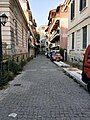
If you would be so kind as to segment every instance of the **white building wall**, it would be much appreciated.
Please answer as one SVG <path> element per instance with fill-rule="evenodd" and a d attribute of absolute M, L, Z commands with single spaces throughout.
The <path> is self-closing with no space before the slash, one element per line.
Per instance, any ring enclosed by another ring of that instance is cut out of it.
<path fill-rule="evenodd" d="M 90 36 L 90 6 L 89 8 L 90 4 L 90 0 L 87 0 L 86 8 L 84 10 L 80 11 L 79 10 L 80 1 L 79 0 L 75 0 L 75 16 L 73 20 L 71 20 L 71 9 L 69 6 L 69 15 L 68 24 L 69 22 L 68 27 L 68 45 L 67 50 L 68 48 L 67 52 L 68 50 L 68 55 L 70 58 L 70 60 L 73 56 L 74 54 L 74 58 L 77 58 L 77 55 L 82 61 L 83 59 L 83 54 L 85 51 L 86 50 L 82 48 L 83 42 L 83 27 L 87 25 L 87 47 L 90 42 L 90 38 L 89 40 Z M 72 38 L 69 36 L 72 36 L 73 31 L 75 34 L 75 39 L 74 37 L 75 41 L 75 49 L 73 50 L 72 51 L 71 53 L 73 54 L 71 56 L 70 52 L 72 48 L 71 46 L 72 42 Z"/>
<path fill-rule="evenodd" d="M 88 24 L 87 29 L 87 45 L 90 44 L 90 24 Z"/>

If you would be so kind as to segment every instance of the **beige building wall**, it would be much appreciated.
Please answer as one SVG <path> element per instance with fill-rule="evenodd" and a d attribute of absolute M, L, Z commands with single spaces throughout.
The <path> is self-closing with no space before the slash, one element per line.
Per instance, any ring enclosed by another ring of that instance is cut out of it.
<path fill-rule="evenodd" d="M 83 27 L 86 26 L 87 26 L 87 47 L 89 43 L 90 45 L 90 6 L 89 8 L 90 4 L 90 0 L 86 0 L 86 7 L 81 11 L 79 10 L 80 2 L 79 0 L 75 0 L 75 17 L 74 17 L 72 21 L 71 19 L 71 6 L 70 8 L 71 3 L 70 2 L 69 9 L 68 24 L 68 47 L 67 45 L 68 56 L 69 60 L 74 59 L 72 60 L 77 59 L 78 61 L 78 58 L 81 62 L 83 59 L 83 54 L 85 51 L 85 49 L 83 49 Z M 72 34 L 74 31 L 74 49 L 72 49 Z"/>
<path fill-rule="evenodd" d="M 29 29 L 30 30 L 28 36 L 29 43 L 31 43 L 30 46 L 31 46 L 29 50 L 28 49 L 28 53 L 29 57 L 30 57 L 34 56 L 35 52 L 35 48 L 33 47 L 36 47 L 32 45 L 35 40 L 35 38 L 34 33 L 32 28 L 34 20 L 32 14 L 31 10 L 30 9 L 29 0 L 19 0 L 19 1 L 24 12 L 24 14 L 27 20 Z M 32 36 L 32 39 L 30 39 L 30 36 Z"/>
<path fill-rule="evenodd" d="M 25 15 L 28 22 L 29 22 L 29 17 L 27 5 L 28 4 L 28 0 L 19 0 L 20 3 Z"/>
<path fill-rule="evenodd" d="M 28 27 L 26 17 L 25 17 L 22 9 L 18 1 L 16 0 L 8 0 L 4 2 L 1 1 L 0 4 L 0 13 L 5 13 L 8 17 L 8 21 L 4 27 L 2 25 L 2 39 L 3 43 L 6 43 L 7 44 L 6 51 L 8 51 L 4 54 L 11 56 L 18 57 L 18 59 L 21 59 L 23 55 L 23 58 L 26 58 L 27 57 L 28 49 L 28 38 L 27 40 L 28 33 L 27 35 L 28 31 Z"/>

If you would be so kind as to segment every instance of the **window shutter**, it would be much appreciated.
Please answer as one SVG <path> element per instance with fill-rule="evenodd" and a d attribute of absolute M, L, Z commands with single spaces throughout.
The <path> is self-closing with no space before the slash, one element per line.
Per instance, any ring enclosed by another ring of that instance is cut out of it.
<path fill-rule="evenodd" d="M 75 0 L 73 0 L 73 16 L 74 18 L 75 10 Z"/>
<path fill-rule="evenodd" d="M 72 34 L 72 49 L 74 49 L 74 31 Z"/>
<path fill-rule="evenodd" d="M 82 9 L 82 0 L 80 0 L 80 12 Z"/>
<path fill-rule="evenodd" d="M 73 6 L 71 2 L 71 21 L 73 18 L 72 16 L 72 12 Z"/>
<path fill-rule="evenodd" d="M 84 8 L 86 7 L 86 0 L 80 0 L 80 11 Z"/>
<path fill-rule="evenodd" d="M 84 5 L 82 6 L 86 7 L 86 0 L 82 1 L 85 3 L 83 3 Z"/>
<path fill-rule="evenodd" d="M 87 26 L 83 27 L 83 49 L 85 49 L 87 45 Z"/>
<path fill-rule="evenodd" d="M 73 0 L 71 4 L 71 21 L 74 17 L 75 13 L 75 0 Z"/>

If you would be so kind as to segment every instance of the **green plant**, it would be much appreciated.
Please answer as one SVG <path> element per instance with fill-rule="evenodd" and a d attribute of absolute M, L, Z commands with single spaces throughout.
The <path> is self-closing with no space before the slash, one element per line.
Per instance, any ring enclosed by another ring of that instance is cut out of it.
<path fill-rule="evenodd" d="M 7 73 L 6 71 L 4 75 L 7 81 L 11 81 L 15 75 L 14 74 L 13 72 L 9 71 Z"/>
<path fill-rule="evenodd" d="M 27 59 L 28 62 L 33 59 L 34 56 L 32 54 L 30 58 L 29 56 Z"/>
<path fill-rule="evenodd" d="M 20 65 L 22 70 L 23 67 L 27 62 L 28 61 L 22 60 L 21 59 Z"/>
<path fill-rule="evenodd" d="M 6 79 L 4 77 L 0 76 L 0 87 L 5 86 L 7 83 Z"/>
<path fill-rule="evenodd" d="M 3 86 L 4 86 L 8 84 L 8 82 L 12 80 L 14 76 L 13 72 L 9 71 L 7 72 L 3 72 L 0 76 L 0 87 Z"/>
<path fill-rule="evenodd" d="M 18 63 L 13 60 L 9 60 L 8 63 L 8 67 L 9 71 L 13 72 L 15 75 L 19 73 L 17 72 L 22 70 L 20 65 L 18 64 L 20 63 Z"/>
<path fill-rule="evenodd" d="M 13 76 L 14 75 L 10 72 L 2 72 L 2 74 L 0 76 L 0 87 L 2 87 L 8 84 L 9 81 L 12 80 Z"/>
<path fill-rule="evenodd" d="M 9 81 L 13 80 L 13 79 L 15 75 L 19 74 L 20 71 L 22 71 L 23 67 L 27 62 L 28 61 L 22 60 L 22 61 L 18 63 L 16 62 L 12 59 L 12 60 L 7 61 L 7 66 L 6 67 L 8 68 L 1 72 L 3 73 L 0 73 L 0 89 L 4 89 L 2 88 L 7 85 Z"/>
<path fill-rule="evenodd" d="M 63 57 L 64 53 L 64 49 L 62 48 L 60 48 L 60 53 Z"/>

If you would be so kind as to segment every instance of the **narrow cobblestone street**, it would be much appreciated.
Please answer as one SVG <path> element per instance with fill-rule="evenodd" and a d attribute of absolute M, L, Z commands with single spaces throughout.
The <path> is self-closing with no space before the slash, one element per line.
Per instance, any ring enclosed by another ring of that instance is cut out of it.
<path fill-rule="evenodd" d="M 90 94 L 85 90 L 81 87 L 64 73 L 61 68 L 58 68 L 57 66 L 44 56 L 38 56 L 32 60 L 24 67 L 24 71 L 19 75 L 11 82 L 9 87 L 5 90 L 0 91 L 0 120 L 90 120 Z M 11 113 L 15 113 L 17 117 L 14 117 L 10 116 Z"/>

